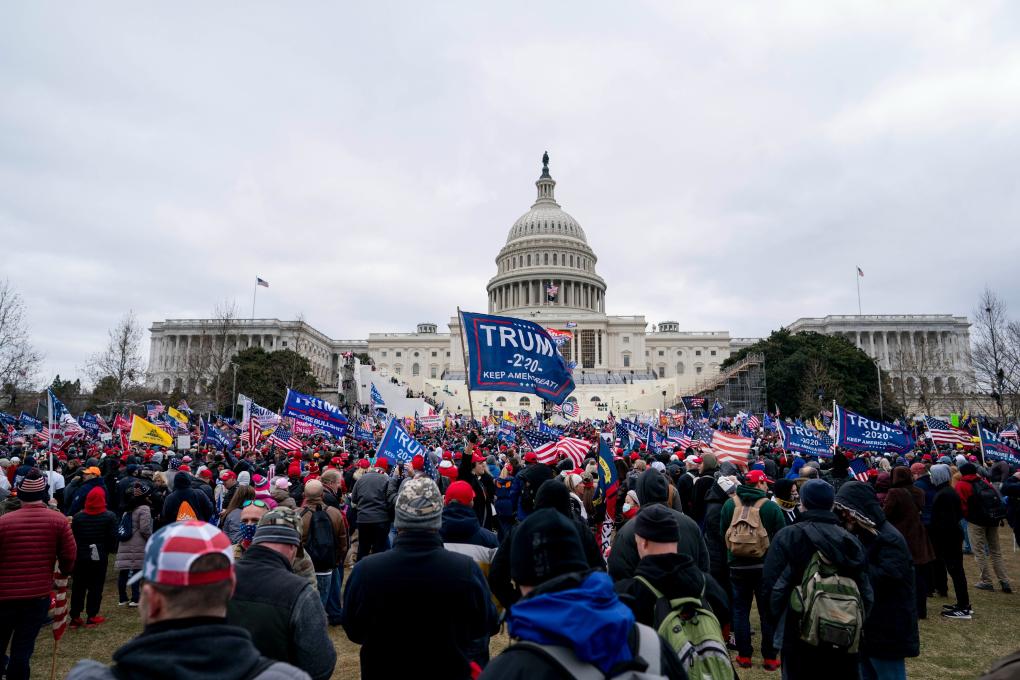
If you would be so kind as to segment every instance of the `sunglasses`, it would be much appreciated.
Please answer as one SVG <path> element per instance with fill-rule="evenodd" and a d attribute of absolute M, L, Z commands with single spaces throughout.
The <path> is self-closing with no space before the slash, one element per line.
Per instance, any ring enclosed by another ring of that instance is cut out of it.
<path fill-rule="evenodd" d="M 243 502 L 241 507 L 243 508 L 251 505 L 255 505 L 257 507 L 268 508 L 268 505 L 264 501 L 255 499 L 257 500 L 248 500 Z"/>

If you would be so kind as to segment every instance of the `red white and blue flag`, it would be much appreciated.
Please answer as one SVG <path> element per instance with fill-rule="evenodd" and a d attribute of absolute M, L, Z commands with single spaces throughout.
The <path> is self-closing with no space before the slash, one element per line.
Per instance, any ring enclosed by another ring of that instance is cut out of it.
<path fill-rule="evenodd" d="M 281 425 L 276 427 L 274 431 L 270 435 L 267 440 L 268 443 L 284 450 L 291 451 L 298 451 L 302 449 L 302 445 L 298 438 L 294 436 L 289 429 Z"/>

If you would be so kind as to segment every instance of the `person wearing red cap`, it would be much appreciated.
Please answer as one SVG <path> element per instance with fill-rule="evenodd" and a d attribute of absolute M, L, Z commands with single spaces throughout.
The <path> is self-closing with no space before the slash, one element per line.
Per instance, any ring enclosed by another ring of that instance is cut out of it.
<path fill-rule="evenodd" d="M 487 466 L 485 456 L 481 454 L 477 446 L 470 446 L 470 453 L 466 452 L 458 469 L 458 480 L 468 482 L 475 494 L 473 505 L 475 513 L 481 526 L 487 528 L 491 528 L 491 503 L 495 493 L 494 482 Z"/>
<path fill-rule="evenodd" d="M 385 552 L 389 546 L 388 538 L 390 529 L 389 478 L 385 472 L 388 467 L 388 460 L 380 457 L 374 467 L 367 467 L 368 459 L 362 459 L 359 465 L 367 468 L 355 483 L 351 493 L 351 505 L 356 511 L 356 522 L 358 530 L 358 549 L 357 558 L 359 562 L 370 554 Z"/>
<path fill-rule="evenodd" d="M 779 669 L 778 652 L 773 643 L 774 629 L 771 615 L 769 594 L 763 590 L 763 570 L 768 547 L 775 535 L 786 526 L 785 516 L 779 505 L 768 500 L 767 496 L 769 480 L 762 470 L 752 470 L 745 475 L 744 482 L 737 487 L 736 493 L 724 502 L 720 515 L 720 527 L 726 543 L 733 603 L 733 626 L 738 650 L 736 664 L 742 668 L 751 668 L 753 651 L 750 633 L 750 611 L 752 600 L 756 599 L 760 619 L 763 666 L 767 671 Z M 751 530 L 755 525 L 763 528 L 767 537 L 762 543 L 756 531 Z"/>
<path fill-rule="evenodd" d="M 117 519 L 113 512 L 107 510 L 105 490 L 94 487 L 88 494 L 82 511 L 74 515 L 71 525 L 77 547 L 77 554 L 72 582 L 70 609 L 70 626 L 75 629 L 83 625 L 80 616 L 84 608 L 87 615 L 86 627 L 92 628 L 107 620 L 99 614 L 110 554 L 116 552 L 118 544 L 117 535 Z"/>
<path fill-rule="evenodd" d="M 449 451 L 443 451 L 442 455 L 442 459 L 438 466 L 438 473 L 447 480 L 447 483 L 454 481 L 458 478 L 458 470 L 453 461 L 453 454 Z"/>

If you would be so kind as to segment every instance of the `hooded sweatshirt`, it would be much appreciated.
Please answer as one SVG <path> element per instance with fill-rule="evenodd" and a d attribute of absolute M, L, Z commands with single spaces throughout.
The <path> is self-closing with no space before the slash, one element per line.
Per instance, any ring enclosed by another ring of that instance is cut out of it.
<path fill-rule="evenodd" d="M 701 598 L 707 603 L 722 625 L 726 625 L 730 620 L 729 598 L 714 578 L 701 571 L 690 557 L 681 553 L 647 555 L 639 562 L 634 578 L 619 581 L 613 586 L 621 601 L 630 608 L 638 622 L 654 627 L 655 607 L 658 598 L 638 577 L 645 579 L 668 599 L 687 597 Z"/>

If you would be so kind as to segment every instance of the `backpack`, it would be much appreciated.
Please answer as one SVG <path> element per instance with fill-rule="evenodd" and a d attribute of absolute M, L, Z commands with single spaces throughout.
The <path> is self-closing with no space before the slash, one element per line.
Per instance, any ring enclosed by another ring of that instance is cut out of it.
<path fill-rule="evenodd" d="M 182 500 L 179 506 L 176 517 L 176 521 L 188 521 L 197 520 L 198 518 L 197 514 L 191 504 L 186 500 Z"/>
<path fill-rule="evenodd" d="M 317 572 L 325 572 L 332 571 L 336 565 L 336 531 L 328 513 L 325 509 L 320 508 L 309 512 L 311 512 L 311 520 L 307 536 L 303 547 Z"/>
<path fill-rule="evenodd" d="M 658 635 L 652 628 L 636 623 L 638 635 L 638 647 L 636 656 L 645 661 L 647 665 L 644 670 L 628 669 L 617 675 L 608 676 L 595 666 L 580 660 L 570 648 L 561 646 L 543 645 L 528 641 L 519 641 L 504 650 L 503 654 L 516 651 L 527 651 L 542 657 L 556 667 L 560 672 L 560 677 L 581 680 L 665 680 L 661 666 L 661 643 Z"/>
<path fill-rule="evenodd" d="M 998 491 L 989 482 L 979 477 L 971 483 L 974 492 L 968 502 L 968 520 L 982 527 L 996 527 L 1006 516 L 1006 508 Z"/>
<path fill-rule="evenodd" d="M 804 572 L 800 585 L 794 588 L 790 597 L 790 608 L 800 616 L 800 639 L 807 644 L 825 649 L 834 649 L 850 654 L 858 652 L 864 620 L 864 608 L 859 589 L 854 579 L 838 575 L 838 565 L 834 564 L 816 547 L 821 540 L 812 526 L 808 522 L 804 526 L 805 532 L 816 548 Z"/>
<path fill-rule="evenodd" d="M 767 498 L 761 498 L 751 505 L 745 505 L 740 499 L 738 495 L 733 495 L 735 506 L 729 526 L 725 533 L 725 545 L 735 558 L 764 558 L 770 544 L 768 533 L 762 522 L 760 515 L 760 508 L 767 502 Z"/>
<path fill-rule="evenodd" d="M 734 680 L 735 675 L 719 621 L 712 611 L 703 604 L 704 587 L 700 597 L 687 597 L 668 599 L 645 578 L 637 575 L 636 580 L 642 582 L 658 599 L 655 606 L 654 620 L 657 624 L 657 632 L 677 654 L 689 677 L 699 680 Z"/>
<path fill-rule="evenodd" d="M 122 516 L 117 527 L 117 537 L 120 542 L 124 542 L 129 541 L 133 534 L 132 512 L 125 512 Z"/>

